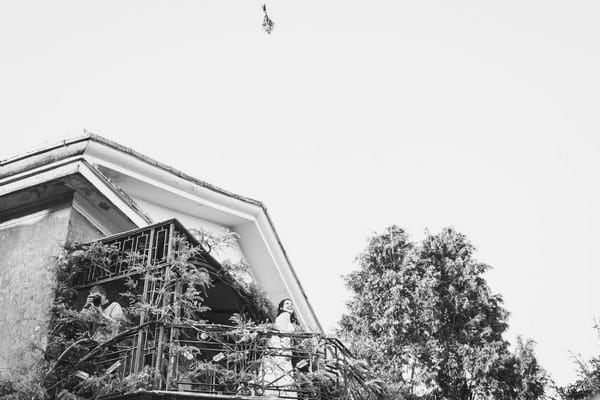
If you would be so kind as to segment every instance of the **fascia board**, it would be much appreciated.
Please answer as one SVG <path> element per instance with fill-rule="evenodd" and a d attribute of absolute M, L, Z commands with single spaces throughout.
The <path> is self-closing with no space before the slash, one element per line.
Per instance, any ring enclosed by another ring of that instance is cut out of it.
<path fill-rule="evenodd" d="M 78 173 L 88 180 L 101 193 L 136 225 L 141 227 L 149 223 L 141 216 L 115 192 L 113 188 L 109 186 L 99 174 L 90 167 L 86 165 L 81 156 L 64 159 L 35 168 L 1 179 L 0 180 L 0 196 L 53 180 Z"/>
<path fill-rule="evenodd" d="M 81 159 L 80 157 L 74 157 L 50 164 L 35 168 L 0 179 L 0 196 L 40 184 L 49 181 L 61 178 L 78 172 L 78 165 Z"/>
<path fill-rule="evenodd" d="M 264 212 L 255 222 L 261 236 L 267 245 L 269 253 L 288 292 L 297 307 L 305 325 L 323 332 L 322 328 L 297 275 L 286 254 L 266 212 Z"/>
<path fill-rule="evenodd" d="M 169 192 L 203 206 L 210 208 L 229 214 L 234 215 L 246 221 L 252 220 L 254 216 L 250 214 L 216 203 L 207 199 L 207 196 L 194 194 L 194 192 L 202 191 L 195 188 L 192 190 L 187 190 L 179 188 L 184 185 L 172 184 L 175 182 L 165 183 L 151 178 L 146 175 L 138 173 L 115 164 L 86 155 L 86 159 L 91 163 L 100 166 L 105 167 L 137 180 L 146 183 L 151 189 L 152 187 Z"/>
<path fill-rule="evenodd" d="M 166 185 L 170 191 L 177 190 L 181 193 L 185 193 L 203 201 L 201 203 L 247 219 L 256 215 L 263 205 L 258 201 L 242 197 L 208 184 L 149 158 L 131 151 L 120 150 L 101 142 L 91 142 L 86 149 L 85 155 L 92 163 L 109 168 L 121 173 L 152 184 L 158 187 L 165 187 L 157 184 Z"/>
<path fill-rule="evenodd" d="M 153 166 L 143 166 L 137 170 L 126 168 L 111 161 L 86 154 L 85 157 L 90 163 L 110 169 L 145 183 L 152 187 L 164 190 L 201 205 L 207 207 L 232 215 L 234 215 L 246 221 L 252 220 L 259 211 L 260 207 L 253 205 L 243 203 L 219 194 L 178 177 L 171 176 L 165 171 L 146 171 Z"/>
<path fill-rule="evenodd" d="M 79 173 L 82 175 L 104 195 L 112 203 L 132 221 L 136 225 L 139 227 L 147 226 L 149 222 L 144 218 L 126 202 L 121 197 L 111 186 L 107 185 L 103 177 L 94 169 L 88 166 L 84 161 L 79 164 Z"/>
<path fill-rule="evenodd" d="M 89 138 L 87 135 L 69 140 L 64 140 L 59 143 L 49 146 L 44 147 L 39 149 L 4 160 L 0 160 L 0 179 L 17 174 L 24 171 L 55 162 L 56 161 L 76 156 L 81 154 L 85 151 Z"/>
<path fill-rule="evenodd" d="M 142 163 L 153 166 L 158 170 L 166 172 L 171 176 L 176 176 L 181 178 L 186 181 L 198 186 L 208 189 L 213 192 L 230 197 L 245 203 L 261 206 L 263 205 L 257 200 L 236 194 L 196 178 L 165 164 L 162 163 L 132 149 L 97 135 L 89 133 L 87 137 L 91 140 L 90 145 L 91 149 L 90 153 L 99 148 L 111 149 L 122 155 L 126 154 L 131 156 L 131 160 L 135 160 Z"/>

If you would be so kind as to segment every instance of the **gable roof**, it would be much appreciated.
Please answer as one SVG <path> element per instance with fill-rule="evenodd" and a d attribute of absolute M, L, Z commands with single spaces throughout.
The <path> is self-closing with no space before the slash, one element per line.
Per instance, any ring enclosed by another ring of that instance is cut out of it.
<path fill-rule="evenodd" d="M 5 160 L 0 161 L 0 197 L 38 182 L 76 173 L 81 174 L 97 188 L 138 228 L 155 222 L 144 207 L 153 207 L 153 203 L 144 201 L 143 196 L 153 199 L 164 199 L 163 210 L 179 213 L 231 228 L 240 235 L 240 245 L 256 277 L 272 300 L 290 297 L 296 305 L 300 319 L 311 330 L 322 331 L 320 324 L 292 266 L 278 234 L 264 204 L 260 201 L 231 192 L 196 178 L 120 144 L 95 134 L 85 133 L 84 135 Z"/>

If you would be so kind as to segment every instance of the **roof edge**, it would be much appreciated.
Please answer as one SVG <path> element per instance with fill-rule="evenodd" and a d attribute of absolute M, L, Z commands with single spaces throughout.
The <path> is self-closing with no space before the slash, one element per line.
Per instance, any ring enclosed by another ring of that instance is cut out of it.
<path fill-rule="evenodd" d="M 47 145 L 31 151 L 15 156 L 9 158 L 4 160 L 0 160 L 0 167 L 31 157 L 48 152 L 60 147 L 64 147 L 84 141 L 91 139 L 89 132 L 71 139 L 65 139 L 50 145 Z M 80 152 L 81 154 L 84 150 Z"/>
<path fill-rule="evenodd" d="M 64 147 L 81 142 L 90 140 L 107 146 L 118 151 L 128 154 L 146 163 L 168 172 L 180 178 L 215 192 L 261 208 L 265 211 L 265 206 L 261 201 L 245 196 L 240 195 L 201 180 L 143 154 L 129 147 L 123 145 L 99 135 L 86 131 L 85 133 L 74 138 L 62 140 L 53 144 L 41 147 L 35 150 L 24 153 L 4 160 L 0 160 L 0 167 L 2 167 L 21 160 L 48 152 L 61 147 Z M 79 153 L 86 152 L 84 150 Z"/>
<path fill-rule="evenodd" d="M 323 333 L 324 331 L 322 326 L 314 309 L 302 284 L 292 264 L 279 235 L 269 214 L 265 206 L 263 204 L 262 209 L 267 221 L 282 252 L 285 260 L 288 265 L 291 272 L 298 285 L 306 303 L 309 309 L 313 316 L 319 330 Z"/>
<path fill-rule="evenodd" d="M 130 155 L 148 164 L 168 172 L 180 178 L 210 190 L 252 205 L 265 209 L 264 205 L 261 201 L 248 197 L 237 194 L 194 177 L 175 168 L 143 154 L 129 147 L 125 146 L 99 135 L 87 132 L 86 134 L 89 139 L 95 142 L 100 143 L 119 151 Z"/>
<path fill-rule="evenodd" d="M 108 177 L 104 174 L 98 168 L 84 159 L 80 161 L 96 175 L 109 187 L 136 213 L 148 224 L 153 224 L 154 222 L 150 216 L 138 205 L 136 201 L 132 199 L 129 195 Z"/>

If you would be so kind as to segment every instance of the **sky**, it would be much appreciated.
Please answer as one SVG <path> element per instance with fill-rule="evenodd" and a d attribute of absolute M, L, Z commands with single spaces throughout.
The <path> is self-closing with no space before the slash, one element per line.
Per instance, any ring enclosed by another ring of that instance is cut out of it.
<path fill-rule="evenodd" d="M 509 341 L 520 335 L 536 340 L 538 359 L 560 385 L 576 379 L 572 354 L 600 355 L 600 341 L 592 325 L 600 313 L 598 244 L 600 240 L 600 117 L 600 23 L 599 1 L 520 0 L 516 1 L 268 0 L 267 7 L 276 27 L 270 36 L 261 30 L 261 1 L 149 0 L 1 1 L 0 5 L 0 160 L 80 134 L 85 129 L 135 149 L 198 178 L 265 203 L 303 285 L 325 329 L 333 331 L 349 297 L 341 277 L 357 267 L 353 260 L 365 248 L 367 237 L 393 223 L 405 228 L 414 240 L 422 239 L 426 229 L 435 234 L 448 225 L 467 235 L 478 249 L 477 259 L 495 268 L 485 276 L 493 290 L 503 295 L 510 317 Z"/>

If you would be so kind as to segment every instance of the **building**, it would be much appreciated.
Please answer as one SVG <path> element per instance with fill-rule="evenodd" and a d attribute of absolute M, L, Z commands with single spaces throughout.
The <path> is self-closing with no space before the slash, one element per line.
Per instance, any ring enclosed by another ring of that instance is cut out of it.
<path fill-rule="evenodd" d="M 93 134 L 85 135 L 0 162 L 0 307 L 3 311 L 0 322 L 0 370 L 20 365 L 26 365 L 32 361 L 26 350 L 26 345 L 31 338 L 44 336 L 55 283 L 56 259 L 65 243 L 102 241 L 124 245 L 126 239 L 138 235 L 154 235 L 154 242 L 160 229 L 180 232 L 191 238 L 187 229 L 198 229 L 217 234 L 228 230 L 240 235 L 236 245 L 223 254 L 206 256 L 205 264 L 216 266 L 225 259 L 236 260 L 243 258 L 249 263 L 251 276 L 274 303 L 284 298 L 292 298 L 301 324 L 310 332 L 323 333 L 318 320 L 288 258 L 265 207 L 261 202 L 232 193 L 195 178 L 119 144 Z M 111 280 L 96 276 L 82 285 L 83 290 L 94 282 Z M 221 298 L 230 296 L 223 291 Z"/>

